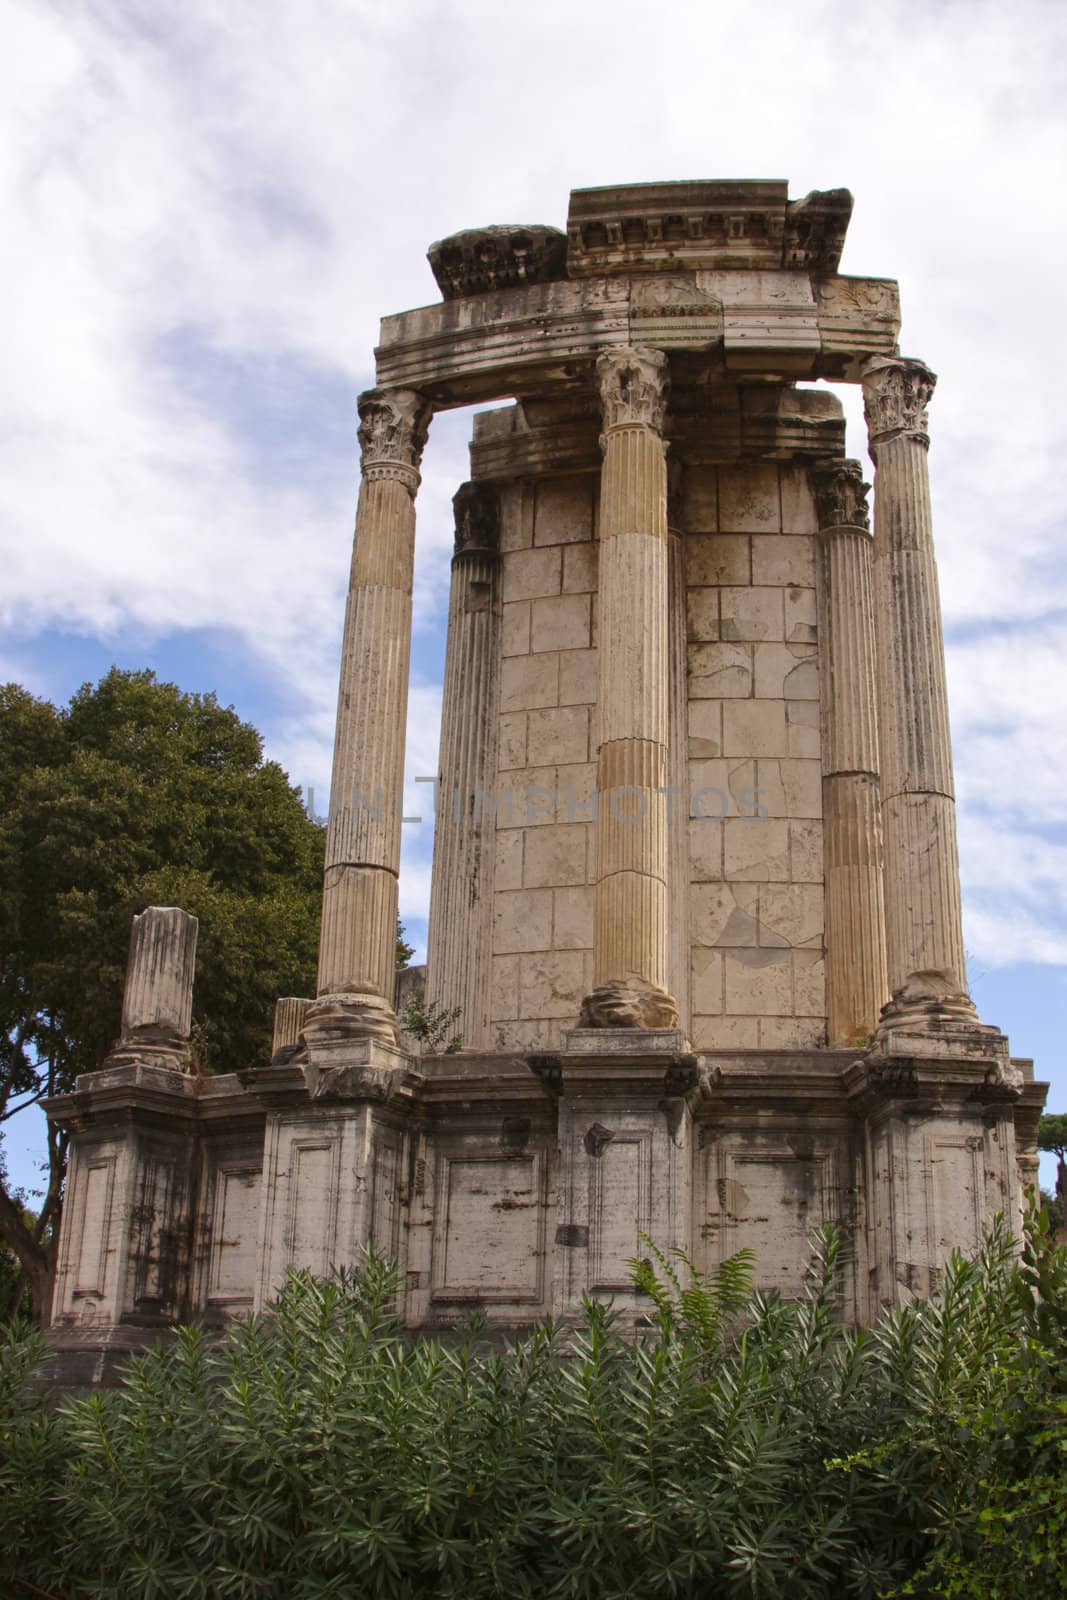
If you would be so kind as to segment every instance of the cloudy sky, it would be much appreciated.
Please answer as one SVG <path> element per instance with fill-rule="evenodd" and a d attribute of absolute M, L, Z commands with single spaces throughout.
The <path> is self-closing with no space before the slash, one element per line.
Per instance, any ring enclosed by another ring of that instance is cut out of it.
<path fill-rule="evenodd" d="M 438 298 L 424 255 L 428 242 L 463 227 L 511 221 L 564 223 L 570 187 L 682 177 L 787 177 L 792 194 L 847 185 L 857 198 L 842 270 L 901 279 L 905 349 L 940 372 L 931 418 L 935 520 L 947 630 L 971 982 L 979 1006 L 1056 1085 L 1052 1101 L 1067 1109 L 1060 1023 L 1067 1009 L 1067 807 L 1065 456 L 1063 277 L 1067 12 L 1046 0 L 659 0 L 543 0 L 531 7 L 480 0 L 0 0 L 5 46 L 0 66 L 4 382 L 0 388 L 0 674 L 58 701 L 112 665 L 149 666 L 188 689 L 213 690 L 255 724 L 296 783 L 327 792 L 343 597 L 358 475 L 356 394 L 370 383 L 378 317 Z M 453 489 L 466 474 L 467 412 L 435 421 L 420 500 L 408 779 L 434 771 Z M 431 827 L 408 827 L 400 907 L 411 934 L 424 938 Z M 856 397 L 846 390 L 852 455 L 865 453 Z"/>

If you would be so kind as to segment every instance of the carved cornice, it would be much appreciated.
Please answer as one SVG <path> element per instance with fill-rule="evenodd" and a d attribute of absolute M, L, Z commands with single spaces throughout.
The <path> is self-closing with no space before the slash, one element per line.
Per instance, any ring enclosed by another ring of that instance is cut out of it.
<path fill-rule="evenodd" d="M 869 516 L 867 501 L 870 485 L 864 482 L 860 463 L 852 458 L 815 467 L 813 474 L 820 530 L 827 531 L 836 528 L 848 528 L 869 532 Z"/>
<path fill-rule="evenodd" d="M 309 1007 L 305 1017 L 302 1035 L 308 1051 L 308 1058 L 320 1065 L 331 1065 L 331 1056 L 343 1057 L 354 1041 L 368 1040 L 381 1041 L 390 1046 L 395 1045 L 397 1024 L 392 1007 L 378 992 L 368 987 L 354 989 L 350 992 L 319 995 Z"/>
<path fill-rule="evenodd" d="M 786 213 L 782 264 L 785 269 L 803 270 L 818 274 L 833 274 L 837 272 L 853 207 L 853 197 L 847 189 L 836 189 L 828 191 L 812 191 L 802 199 L 788 202 Z"/>
<path fill-rule="evenodd" d="M 445 300 L 458 299 L 495 290 L 562 279 L 565 275 L 566 237 L 559 229 L 544 225 L 495 225 L 484 228 L 465 230 L 432 244 L 427 253 L 432 272 Z"/>
<path fill-rule="evenodd" d="M 499 552 L 499 496 L 495 489 L 487 485 L 468 481 L 462 485 L 453 498 L 455 529 L 454 553 L 457 558 L 472 555 L 498 556 Z"/>
<path fill-rule="evenodd" d="M 643 425 L 661 434 L 663 429 L 669 380 L 668 358 L 662 352 L 642 347 L 623 346 L 606 351 L 598 358 L 596 371 L 600 390 L 604 430 L 630 425 Z"/>
<path fill-rule="evenodd" d="M 896 436 L 906 435 L 925 445 L 929 444 L 927 406 L 936 385 L 936 375 L 921 361 L 898 357 L 878 357 L 866 363 L 862 373 L 865 415 L 871 447 Z"/>
<path fill-rule="evenodd" d="M 782 269 L 820 274 L 836 273 L 853 204 L 848 190 L 816 191 L 799 200 L 789 201 L 786 183 L 779 181 L 695 181 L 613 186 L 572 191 L 569 205 L 567 263 L 570 278 L 658 270 Z"/>
<path fill-rule="evenodd" d="M 391 478 L 404 482 L 414 494 L 420 481 L 418 469 L 427 438 L 433 408 L 421 393 L 411 389 L 373 390 L 363 392 L 358 401 L 360 424 L 358 432 L 362 455 L 362 472 L 366 479 Z"/>

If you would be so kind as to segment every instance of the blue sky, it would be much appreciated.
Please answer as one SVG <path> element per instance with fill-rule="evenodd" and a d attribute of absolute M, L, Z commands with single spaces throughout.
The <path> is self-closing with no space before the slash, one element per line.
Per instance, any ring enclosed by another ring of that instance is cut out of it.
<path fill-rule="evenodd" d="M 151 667 L 189 689 L 212 689 L 258 727 L 295 782 L 327 793 L 345 579 L 358 475 L 355 396 L 371 382 L 378 316 L 438 298 L 424 255 L 433 238 L 484 222 L 563 222 L 571 186 L 682 177 L 788 177 L 792 194 L 844 185 L 857 196 L 843 270 L 901 279 L 905 349 L 941 374 L 931 413 L 931 468 L 948 646 L 970 973 L 977 1004 L 1054 1083 L 1053 1104 L 1067 1108 L 1067 1073 L 1059 1038 L 1067 997 L 1067 728 L 1061 689 L 1067 645 L 1067 567 L 1062 482 L 1067 426 L 1061 395 L 1067 25 L 1047 2 L 809 0 L 807 5 L 664 0 L 654 19 L 636 0 L 547 0 L 526 10 L 484 0 L 232 0 L 0 1 L 7 47 L 0 68 L 6 381 L 0 394 L 0 675 L 60 701 L 113 664 Z M 420 496 L 406 811 L 425 811 L 426 793 L 410 780 L 435 769 L 453 488 L 465 477 L 469 412 L 435 419 Z M 411 934 L 423 938 L 432 827 L 406 828 L 401 909 Z M 28 1171 L 35 1126 L 8 1140 L 12 1170 Z M 844 390 L 853 455 L 866 449 L 856 393 Z"/>

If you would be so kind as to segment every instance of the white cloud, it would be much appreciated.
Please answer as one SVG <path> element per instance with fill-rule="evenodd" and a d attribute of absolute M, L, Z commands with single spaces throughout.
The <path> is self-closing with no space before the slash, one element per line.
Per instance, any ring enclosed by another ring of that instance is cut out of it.
<path fill-rule="evenodd" d="M 981 891 L 993 897 L 1011 899 L 1032 914 L 1043 909 L 1058 916 L 1063 924 L 1062 937 L 1067 941 L 1067 843 L 1056 843 L 1035 834 L 1006 829 L 997 822 L 970 818 L 962 840 L 961 860 L 964 871 Z"/>
<path fill-rule="evenodd" d="M 1067 931 L 1059 932 L 1049 928 L 1044 921 L 1013 908 L 1008 904 L 984 908 L 965 902 L 964 926 L 966 946 L 969 954 L 993 968 L 1024 963 L 1067 967 Z"/>
<path fill-rule="evenodd" d="M 958 795 L 968 811 L 1049 826 L 1067 821 L 1067 721 L 1063 714 L 1063 664 L 1067 656 L 1067 615 L 1041 623 L 1002 629 L 987 629 L 948 649 L 949 684 Z"/>

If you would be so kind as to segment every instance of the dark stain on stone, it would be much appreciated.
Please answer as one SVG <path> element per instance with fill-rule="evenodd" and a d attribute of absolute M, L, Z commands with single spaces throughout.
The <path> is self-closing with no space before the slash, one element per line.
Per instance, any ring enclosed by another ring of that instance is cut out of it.
<path fill-rule="evenodd" d="M 605 1148 L 615 1137 L 614 1131 L 598 1123 L 593 1123 L 585 1134 L 583 1142 L 586 1153 L 595 1158 L 601 1157 Z"/>
<path fill-rule="evenodd" d="M 501 1144 L 508 1148 L 519 1150 L 523 1149 L 528 1145 L 531 1131 L 531 1122 L 529 1118 L 507 1117 L 502 1119 L 501 1136 Z"/>

